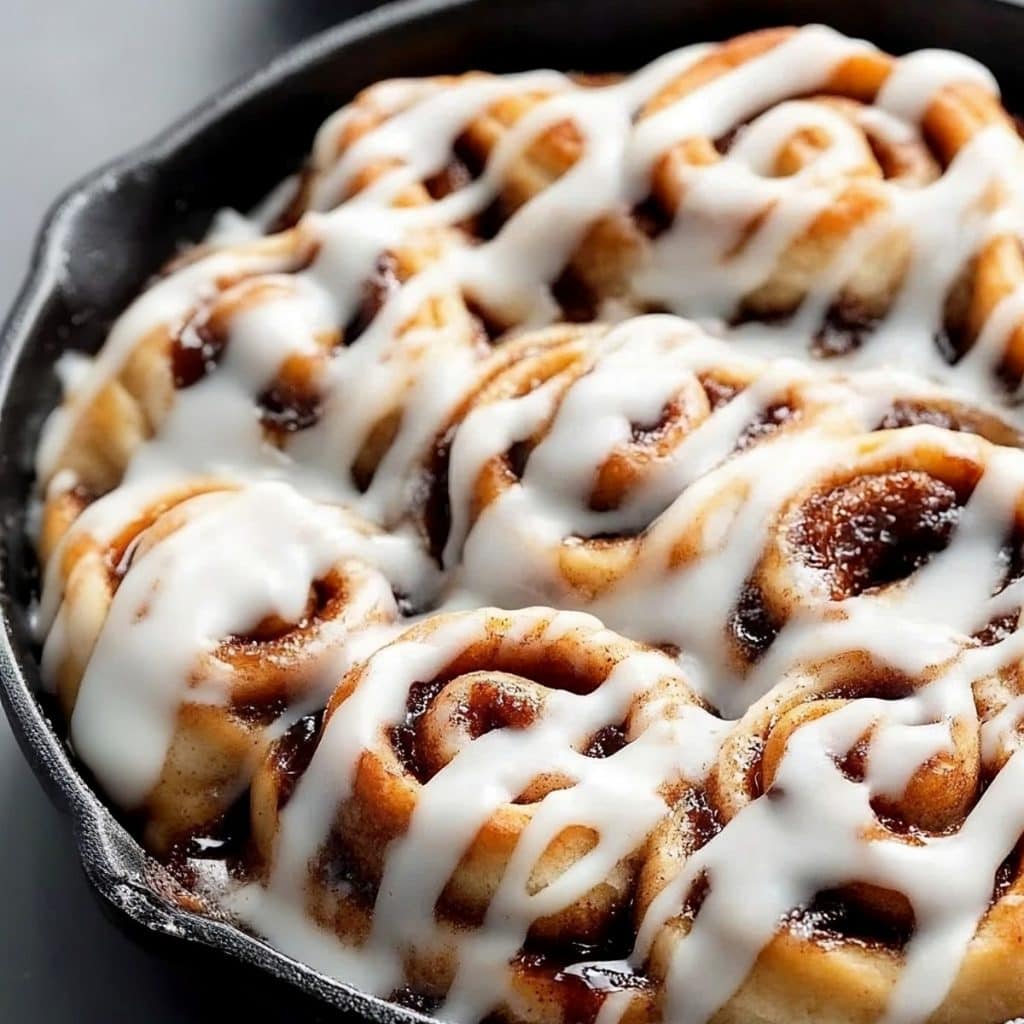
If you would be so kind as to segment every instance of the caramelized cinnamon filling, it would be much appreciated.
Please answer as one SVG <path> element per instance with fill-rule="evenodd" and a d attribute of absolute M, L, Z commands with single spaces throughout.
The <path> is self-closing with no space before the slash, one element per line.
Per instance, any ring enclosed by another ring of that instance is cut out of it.
<path fill-rule="evenodd" d="M 312 583 L 304 612 L 299 621 L 291 622 L 276 615 L 268 615 L 244 634 L 236 634 L 225 639 L 224 644 L 237 648 L 274 643 L 293 633 L 308 630 L 312 625 L 325 619 L 346 603 L 350 596 L 341 579 L 333 576 L 316 580 Z"/>
<path fill-rule="evenodd" d="M 509 692 L 497 683 L 478 683 L 472 687 L 468 702 L 459 707 L 460 718 L 468 727 L 470 734 L 474 739 L 501 728 L 526 729 L 536 721 L 537 705 L 518 694 Z"/>
<path fill-rule="evenodd" d="M 1001 642 L 1013 634 L 1018 629 L 1019 612 L 1007 614 L 994 618 L 980 630 L 972 635 L 980 646 L 991 646 Z"/>
<path fill-rule="evenodd" d="M 323 722 L 324 711 L 320 710 L 298 719 L 276 742 L 272 748 L 272 763 L 277 785 L 278 809 L 286 806 L 294 792 L 296 786 L 312 759 Z"/>
<path fill-rule="evenodd" d="M 767 407 L 754 419 L 745 426 L 737 439 L 736 450 L 742 451 L 773 435 L 788 423 L 799 418 L 800 410 L 783 400 L 772 404 Z"/>
<path fill-rule="evenodd" d="M 525 473 L 529 457 L 535 445 L 530 441 L 520 441 L 513 444 L 506 453 L 505 460 L 509 472 L 514 479 L 521 480 Z"/>
<path fill-rule="evenodd" d="M 607 758 L 622 750 L 627 744 L 625 724 L 616 724 L 604 727 L 594 734 L 583 752 L 585 756 L 599 758 Z"/>
<path fill-rule="evenodd" d="M 1024 576 L 1024 524 L 1018 524 L 1010 533 L 1006 540 L 999 550 L 998 556 L 1002 569 L 1000 581 L 994 589 L 993 596 Z"/>
<path fill-rule="evenodd" d="M 571 265 L 566 266 L 550 288 L 552 296 L 561 308 L 562 319 L 571 323 L 587 323 L 595 321 L 598 317 L 600 305 L 600 298 L 593 289 Z"/>
<path fill-rule="evenodd" d="M 173 339 L 171 345 L 171 370 L 175 388 L 180 390 L 193 386 L 216 368 L 223 356 L 227 341 L 226 336 L 222 330 L 216 330 L 211 322 L 209 313 L 194 317 L 186 323 Z"/>
<path fill-rule="evenodd" d="M 674 214 L 661 200 L 657 194 L 652 192 L 632 209 L 632 218 L 641 232 L 649 239 L 654 240 L 666 232 L 672 225 L 674 218 Z"/>
<path fill-rule="evenodd" d="M 852 941 L 869 947 L 899 950 L 905 947 L 914 933 L 914 915 L 906 897 L 901 894 L 889 892 L 892 902 L 890 913 L 879 913 L 880 905 L 868 906 L 856 898 L 856 889 L 840 888 L 819 892 L 808 906 L 796 908 L 786 919 L 788 928 L 799 936 L 815 939 Z"/>
<path fill-rule="evenodd" d="M 165 513 L 175 506 L 194 495 L 187 493 L 172 493 L 167 499 L 157 502 L 134 520 L 128 523 L 124 527 L 108 545 L 105 555 L 105 560 L 111 583 L 115 588 L 130 569 L 143 534 L 151 526 Z M 201 493 L 201 489 L 197 489 L 195 494 Z"/>
<path fill-rule="evenodd" d="M 821 358 L 828 358 L 846 355 L 859 349 L 864 343 L 877 324 L 878 318 L 868 311 L 848 302 L 843 302 L 832 304 L 828 311 L 812 342 L 812 354 Z"/>
<path fill-rule="evenodd" d="M 997 900 L 1006 895 L 1021 876 L 1024 865 L 1024 848 L 1019 840 L 1014 848 L 999 866 L 995 876 L 993 890 L 993 901 Z"/>
<path fill-rule="evenodd" d="M 929 425 L 952 431 L 978 435 L 996 444 L 1018 447 L 1024 443 L 1021 433 L 997 416 L 966 406 L 951 404 L 932 404 L 924 400 L 901 399 L 896 401 L 877 424 L 875 430 L 900 429 L 918 425 Z"/>
<path fill-rule="evenodd" d="M 868 737 L 862 737 L 843 756 L 834 758 L 835 763 L 845 777 L 852 782 L 860 783 L 864 781 L 867 764 L 867 759 L 869 746 Z"/>
<path fill-rule="evenodd" d="M 308 429 L 318 423 L 322 409 L 321 395 L 295 386 L 285 381 L 279 381 L 259 395 L 257 402 L 260 408 L 260 421 L 265 430 L 275 436 L 280 437 Z"/>
<path fill-rule="evenodd" d="M 402 424 L 402 409 L 396 406 L 374 423 L 362 444 L 350 469 L 351 480 L 360 493 L 366 493 L 369 489 L 380 465 L 398 434 Z"/>
<path fill-rule="evenodd" d="M 669 437 L 673 431 L 678 435 L 689 426 L 689 414 L 684 400 L 677 396 L 667 402 L 653 421 L 644 423 L 630 422 L 630 439 L 624 448 L 613 448 L 598 469 L 587 503 L 590 510 L 597 512 L 608 512 L 619 508 L 642 479 L 647 467 L 652 463 L 667 457 L 667 448 L 673 445 Z M 649 522 L 606 536 L 611 539 L 637 535 Z"/>
<path fill-rule="evenodd" d="M 369 327 L 386 303 L 401 287 L 398 263 L 394 255 L 389 252 L 384 252 L 378 258 L 372 274 L 363 284 L 360 303 L 356 311 L 344 329 L 342 338 L 344 346 L 349 346 L 357 342 Z"/>
<path fill-rule="evenodd" d="M 1022 368 L 1016 361 L 1009 358 L 1003 358 L 996 367 L 994 376 L 998 385 L 1005 394 L 1013 396 L 1020 389 L 1022 382 Z"/>
<path fill-rule="evenodd" d="M 746 123 L 737 125 L 728 130 L 723 134 L 713 140 L 713 145 L 718 154 L 723 156 L 727 155 L 746 126 Z"/>
<path fill-rule="evenodd" d="M 701 871 L 693 881 L 683 900 L 680 910 L 682 916 L 692 921 L 696 919 L 710 891 L 710 880 L 706 871 Z"/>
<path fill-rule="evenodd" d="M 454 155 L 447 165 L 439 172 L 424 180 L 424 186 L 432 199 L 440 200 L 458 191 L 473 181 L 474 177 L 467 165 Z"/>
<path fill-rule="evenodd" d="M 742 386 L 736 382 L 715 375 L 711 372 L 697 374 L 698 378 L 706 394 L 712 411 L 716 411 L 727 404 L 738 394 L 743 390 Z"/>
<path fill-rule="evenodd" d="M 420 485 L 421 493 L 426 496 L 422 502 L 422 521 L 430 554 L 440 566 L 451 527 L 451 507 L 449 489 L 449 471 L 451 448 L 457 428 L 452 426 L 433 447 L 425 476 Z"/>
<path fill-rule="evenodd" d="M 700 848 L 707 844 L 722 829 L 723 824 L 717 809 L 709 802 L 707 793 L 703 790 L 689 789 L 686 794 L 682 805 L 687 821 L 687 831 L 693 838 L 694 848 Z"/>
<path fill-rule="evenodd" d="M 743 661 L 752 663 L 757 661 L 770 647 L 784 624 L 768 608 L 761 590 L 753 580 L 748 580 L 741 591 L 736 605 L 727 625 L 728 634 L 738 649 Z"/>
<path fill-rule="evenodd" d="M 406 713 L 402 722 L 391 727 L 388 732 L 389 742 L 403 768 L 423 785 L 429 780 L 429 775 L 423 770 L 424 760 L 419 754 L 419 741 L 417 724 L 427 712 L 437 695 L 448 680 L 443 677 L 432 681 L 415 683 L 410 687 L 406 702 Z"/>
<path fill-rule="evenodd" d="M 679 400 L 670 400 L 662 409 L 657 419 L 649 423 L 630 422 L 630 440 L 632 444 L 654 447 L 665 435 L 668 430 L 681 413 Z"/>
<path fill-rule="evenodd" d="M 819 694 L 819 699 L 839 699 L 848 698 L 855 694 L 859 698 L 871 698 L 892 701 L 900 700 L 913 695 L 919 684 L 915 679 L 900 672 L 882 665 L 870 665 L 851 671 L 847 680 Z M 850 777 L 859 780 L 863 778 L 862 767 L 855 767 L 858 762 L 854 761 L 850 766 L 852 773 Z M 852 750 L 856 751 L 860 748 L 856 744 Z M 863 756 L 865 751 L 861 750 L 859 756 Z"/>
<path fill-rule="evenodd" d="M 485 168 L 488 155 L 485 149 L 475 143 L 470 133 L 463 131 L 456 139 L 453 145 L 452 152 L 453 161 L 462 166 L 471 179 L 476 179 L 482 174 Z"/>
<path fill-rule="evenodd" d="M 510 212 L 504 199 L 500 195 L 490 203 L 478 214 L 473 218 L 468 227 L 472 236 L 480 241 L 491 241 L 497 236 L 508 219 Z"/>
<path fill-rule="evenodd" d="M 965 495 L 960 495 L 948 484 L 921 471 L 905 470 L 860 477 L 831 489 L 814 494 L 803 506 L 798 522 L 790 529 L 790 539 L 805 563 L 825 575 L 833 600 L 841 600 L 905 579 L 947 545 L 960 516 Z"/>

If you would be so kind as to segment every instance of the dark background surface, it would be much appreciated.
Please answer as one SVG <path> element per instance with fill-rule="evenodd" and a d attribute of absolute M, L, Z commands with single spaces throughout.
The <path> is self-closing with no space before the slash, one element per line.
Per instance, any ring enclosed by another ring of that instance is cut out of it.
<path fill-rule="evenodd" d="M 2 0 L 0 47 L 0 316 L 7 311 L 27 266 L 34 234 L 50 202 L 68 185 L 99 164 L 141 142 L 206 98 L 295 42 L 378 3 L 361 0 Z M 185 1021 L 315 1021 L 321 1014 L 291 997 L 215 962 L 170 963 L 163 954 L 144 950 L 106 919 L 79 866 L 68 826 L 51 806 L 16 747 L 6 722 L 0 720 L 0 1023 L 39 1021 L 48 1024 L 108 1024 L 118 1021 L 164 1024 Z"/>

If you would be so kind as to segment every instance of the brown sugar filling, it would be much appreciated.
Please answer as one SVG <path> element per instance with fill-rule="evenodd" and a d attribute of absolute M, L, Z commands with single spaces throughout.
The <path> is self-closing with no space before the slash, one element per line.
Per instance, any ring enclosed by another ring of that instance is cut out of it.
<path fill-rule="evenodd" d="M 947 545 L 960 516 L 966 495 L 959 495 L 951 485 L 917 470 L 904 470 L 861 477 L 815 494 L 806 502 L 795 525 L 791 528 L 789 539 L 806 565 L 820 571 L 829 583 L 832 599 L 841 600 L 906 578 Z"/>

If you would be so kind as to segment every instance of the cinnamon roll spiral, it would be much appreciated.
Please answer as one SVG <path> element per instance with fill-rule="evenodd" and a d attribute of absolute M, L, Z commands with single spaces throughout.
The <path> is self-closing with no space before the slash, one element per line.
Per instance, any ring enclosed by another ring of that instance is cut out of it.
<path fill-rule="evenodd" d="M 328 472 L 356 490 L 365 490 L 400 431 L 402 408 L 428 341 L 449 346 L 470 364 L 486 349 L 480 330 L 457 294 L 446 288 L 398 299 L 404 283 L 427 269 L 451 243 L 443 237 L 414 238 L 375 252 L 380 240 L 365 238 L 363 248 L 339 258 L 315 224 L 304 222 L 277 235 L 211 247 L 174 265 L 123 314 L 95 365 L 72 381 L 66 406 L 51 421 L 39 455 L 40 478 L 48 488 L 43 553 L 47 554 L 83 506 L 118 486 L 137 452 L 149 442 L 158 461 L 166 448 L 190 450 L 190 470 L 202 474 L 225 462 L 272 470 L 285 457 L 303 464 L 313 461 L 306 449 L 317 449 L 337 430 L 338 405 L 352 404 L 355 370 L 374 375 L 375 404 L 343 424 L 351 434 Z M 354 277 L 345 295 L 335 296 L 318 284 L 318 277 L 336 277 L 340 272 Z M 213 429 L 199 440 L 190 436 L 193 420 L 214 419 Z M 364 356 L 353 348 L 361 340 L 371 355 Z M 313 442 L 301 441 L 308 431 L 317 436 Z"/>
<path fill-rule="evenodd" d="M 984 462 L 969 450 L 951 451 L 942 432 L 908 444 L 906 435 L 881 432 L 856 440 L 836 467 L 789 496 L 770 528 L 771 539 L 741 595 L 731 626 L 743 656 L 757 659 L 760 644 L 770 642 L 773 630 L 801 612 L 866 594 L 876 595 L 901 585 L 935 554 L 945 549 L 984 469 Z M 755 624 L 770 623 L 768 631 L 759 631 Z"/>
<path fill-rule="evenodd" d="M 71 740 L 90 768 L 124 808 L 141 816 L 147 843 L 158 851 L 213 827 L 244 790 L 265 744 L 294 718 L 325 699 L 348 658 L 346 643 L 358 632 L 387 626 L 400 616 L 394 589 L 423 585 L 399 560 L 402 546 L 343 510 L 316 506 L 273 484 L 231 490 L 212 482 L 163 493 L 134 508 L 123 490 L 92 507 L 68 534 L 49 573 L 44 613 L 53 617 L 43 655 L 44 673 L 70 723 Z M 218 580 L 214 564 L 232 567 Z M 235 559 L 243 553 L 249 568 L 243 572 Z"/>
<path fill-rule="evenodd" d="M 635 954 L 668 988 L 663 1013 L 692 1011 L 706 994 L 688 1000 L 685 947 L 708 943 L 735 942 L 744 973 L 719 1013 L 726 1020 L 785 1020 L 802 1013 L 830 1020 L 875 1019 L 908 1005 L 908 989 L 928 986 L 929 961 L 957 974 L 949 990 L 925 995 L 938 1020 L 969 1021 L 1001 1019 L 1021 1004 L 1020 978 L 996 967 L 1018 941 L 1019 929 L 1011 921 L 1020 886 L 1016 823 L 1002 829 L 992 822 L 1000 796 L 1019 781 L 1019 763 L 999 777 L 1008 760 L 994 755 L 991 736 L 1006 729 L 971 699 L 971 681 L 947 666 L 924 678 L 909 678 L 859 652 L 850 652 L 787 678 L 751 708 L 727 735 L 701 795 L 666 818 L 653 838 L 639 886 L 638 908 L 644 920 Z M 977 931 L 926 949 L 919 936 L 927 921 L 967 910 L 983 916 Z M 736 843 L 743 844 L 746 827 L 761 835 L 760 862 L 770 864 L 765 874 L 749 859 L 750 881 L 739 883 Z M 933 904 L 934 872 L 965 872 L 945 877 L 952 891 L 943 910 Z M 770 876 L 779 887 L 746 914 L 738 908 Z M 828 849 L 830 860 L 803 856 L 814 833 Z M 823 797 L 812 801 L 803 790 L 818 786 Z M 793 857 L 783 852 L 782 844 L 796 844 Z"/>
<path fill-rule="evenodd" d="M 386 976 L 388 985 L 410 984 L 457 1007 L 479 1001 L 474 972 L 483 969 L 479 948 L 513 963 L 513 977 L 493 1001 L 517 1006 L 516 1018 L 571 1017 L 571 1009 L 536 1006 L 541 995 L 571 1000 L 572 994 L 550 980 L 537 991 L 526 979 L 542 971 L 534 953 L 557 958 L 574 944 L 606 941 L 628 910 L 648 831 L 683 786 L 688 755 L 669 749 L 707 716 L 685 678 L 668 658 L 611 633 L 589 616 L 537 608 L 514 612 L 485 610 L 429 617 L 348 673 L 330 701 L 323 726 L 312 751 L 299 753 L 287 737 L 265 760 L 253 785 L 254 834 L 267 867 L 270 892 L 297 886 L 308 893 L 307 910 L 319 924 L 364 949 L 367 957 L 385 957 L 388 928 L 402 928 L 404 953 Z M 636 806 L 620 835 L 607 832 L 603 801 L 614 798 L 619 763 L 635 763 L 649 788 L 635 794 Z M 480 947 L 452 937 L 467 929 L 478 933 Z M 309 846 L 309 816 L 316 815 L 315 849 Z"/>
<path fill-rule="evenodd" d="M 608 331 L 601 327 L 559 328 L 522 336 L 499 347 L 484 368 L 479 385 L 471 390 L 435 443 L 421 486 L 421 524 L 432 549 L 444 566 L 460 565 L 469 585 L 487 575 L 486 592 L 512 603 L 531 593 L 551 601 L 589 601 L 627 574 L 638 552 L 641 535 L 690 482 L 732 454 L 798 429 L 850 430 L 852 421 L 825 387 L 816 389 L 799 370 L 735 357 L 687 323 L 668 317 L 637 318 Z M 492 570 L 497 560 L 508 581 L 495 583 Z"/>

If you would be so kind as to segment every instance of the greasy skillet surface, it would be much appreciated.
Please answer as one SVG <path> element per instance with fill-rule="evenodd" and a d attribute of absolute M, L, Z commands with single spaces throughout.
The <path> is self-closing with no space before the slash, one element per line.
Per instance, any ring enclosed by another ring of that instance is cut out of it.
<path fill-rule="evenodd" d="M 587 69 L 628 68 L 677 44 L 726 36 L 761 25 L 821 20 L 894 51 L 933 45 L 961 49 L 988 64 L 1001 80 L 1009 107 L 1018 109 L 1014 40 L 1024 27 L 1024 12 L 994 0 L 909 0 L 899 6 L 875 1 L 838 7 L 827 2 L 745 3 L 728 0 L 653 0 L 624 6 L 601 0 L 520 0 L 515 5 L 488 0 L 422 0 L 379 12 L 316 39 L 193 116 L 149 146 L 81 184 L 55 209 L 43 234 L 30 277 L 4 333 L 0 355 L 0 514 L 4 526 L 0 584 L 5 630 L 0 639 L 0 693 L 21 746 L 56 803 L 70 811 L 86 871 L 98 891 L 136 927 L 214 947 L 366 1017 L 383 1021 L 410 1020 L 416 1016 L 329 982 L 235 930 L 174 907 L 172 884 L 110 815 L 81 778 L 33 694 L 39 684 L 26 614 L 34 593 L 33 562 L 24 529 L 31 461 L 40 423 L 57 398 L 51 363 L 64 347 L 97 349 L 111 319 L 184 238 L 198 238 L 214 209 L 227 204 L 246 207 L 299 163 L 320 120 L 362 86 L 383 77 L 483 66 L 497 70 L 546 65 Z"/>

